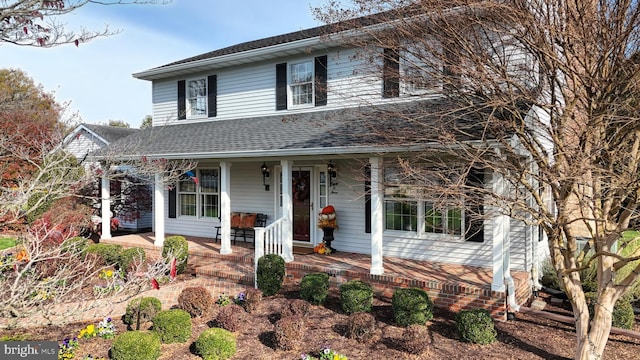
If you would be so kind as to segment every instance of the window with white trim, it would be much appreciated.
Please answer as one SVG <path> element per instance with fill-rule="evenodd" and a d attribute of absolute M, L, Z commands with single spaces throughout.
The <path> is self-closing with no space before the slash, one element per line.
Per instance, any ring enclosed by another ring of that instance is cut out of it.
<path fill-rule="evenodd" d="M 314 63 L 311 59 L 303 62 L 291 63 L 289 65 L 289 90 L 291 94 L 291 103 L 292 107 L 308 105 L 313 105 L 314 97 Z"/>
<path fill-rule="evenodd" d="M 220 206 L 219 181 L 219 169 L 214 168 L 212 169 L 199 169 L 195 171 L 197 180 L 187 176 L 183 176 L 178 182 L 178 215 L 183 216 L 196 216 L 200 218 L 218 218 Z"/>
<path fill-rule="evenodd" d="M 464 205 L 455 199 L 444 199 L 440 197 L 437 201 L 429 201 L 429 194 L 423 194 L 425 186 L 412 176 L 407 176 L 402 169 L 395 167 L 385 167 L 385 174 L 384 203 L 385 230 L 413 232 L 422 237 L 428 238 L 437 234 L 450 237 L 461 238 L 464 232 Z"/>
<path fill-rule="evenodd" d="M 200 78 L 198 79 L 187 80 L 187 101 L 186 112 L 187 117 L 207 116 L 207 78 Z"/>
<path fill-rule="evenodd" d="M 400 63 L 401 87 L 401 95 L 409 96 L 422 95 L 436 92 L 442 90 L 442 85 L 437 76 L 442 73 L 443 68 L 440 59 L 441 48 L 429 43 L 429 47 L 433 46 L 434 48 L 427 48 L 416 46 L 405 46 L 405 48 L 401 53 Z M 432 51 L 436 51 L 439 53 L 434 55 Z"/>

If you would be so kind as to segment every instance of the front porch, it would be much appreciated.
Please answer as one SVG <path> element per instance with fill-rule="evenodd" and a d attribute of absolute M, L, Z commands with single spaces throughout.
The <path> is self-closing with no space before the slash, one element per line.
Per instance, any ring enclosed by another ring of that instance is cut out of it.
<path fill-rule="evenodd" d="M 384 275 L 370 275 L 371 260 L 370 255 L 343 252 L 339 252 L 328 255 L 311 254 L 294 254 L 294 260 L 286 264 L 286 284 L 297 284 L 305 274 L 313 272 L 322 272 L 330 274 L 331 286 L 336 288 L 340 284 L 350 280 L 359 279 L 373 286 L 376 296 L 390 300 L 395 288 L 402 287 L 418 287 L 426 290 L 436 306 L 454 311 L 469 308 L 487 308 L 496 319 L 505 320 L 507 310 L 507 293 L 498 291 L 491 291 L 492 269 L 414 260 L 384 256 Z M 189 262 L 196 267 L 196 276 L 221 278 L 226 281 L 252 285 L 254 278 L 253 246 L 250 242 L 239 242 L 232 246 L 232 254 L 221 255 L 221 242 L 216 242 L 211 238 L 185 236 L 188 242 L 190 255 Z M 150 254 L 159 255 L 161 249 L 154 245 L 155 237 L 154 233 L 136 234 L 115 236 L 110 239 L 101 239 L 103 243 L 119 244 L 125 247 L 142 247 Z M 531 290 L 527 272 L 513 272 L 517 303 L 522 304 L 531 296 Z"/>

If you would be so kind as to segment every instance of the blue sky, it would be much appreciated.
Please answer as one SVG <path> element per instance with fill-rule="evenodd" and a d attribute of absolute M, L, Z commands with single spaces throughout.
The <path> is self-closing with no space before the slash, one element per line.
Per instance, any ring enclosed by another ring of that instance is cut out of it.
<path fill-rule="evenodd" d="M 77 113 L 83 123 L 106 123 L 110 120 L 122 120 L 137 128 L 144 117 L 151 114 L 151 82 L 132 78 L 131 74 L 184 58 L 243 42 L 322 25 L 312 17 L 311 7 L 322 6 L 327 0 L 174 0 L 170 5 L 157 5 L 86 6 L 78 11 L 60 19 L 71 28 L 82 26 L 91 29 L 103 29 L 106 23 L 111 30 L 120 30 L 120 34 L 95 40 L 77 47 L 69 45 L 46 49 L 42 48 L 20 47 L 4 44 L 0 46 L 0 68 L 18 68 L 24 71 L 47 91 L 53 93 L 60 104 L 70 102 L 70 113 Z"/>

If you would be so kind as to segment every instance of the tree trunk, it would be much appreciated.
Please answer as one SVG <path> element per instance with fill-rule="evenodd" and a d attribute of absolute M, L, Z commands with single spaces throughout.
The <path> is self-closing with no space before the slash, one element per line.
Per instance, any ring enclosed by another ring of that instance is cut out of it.
<path fill-rule="evenodd" d="M 597 298 L 593 311 L 593 319 L 591 322 L 591 326 L 585 336 L 578 333 L 577 340 L 577 347 L 575 357 L 576 360 L 598 360 L 602 359 L 603 353 L 611 331 L 613 306 L 615 302 L 611 293 L 606 292 Z M 588 313 L 585 320 L 583 316 L 577 317 L 578 312 L 574 311 L 576 318 L 585 321 L 584 325 L 589 326 Z M 577 331 L 580 327 L 576 321 L 576 329 Z"/>

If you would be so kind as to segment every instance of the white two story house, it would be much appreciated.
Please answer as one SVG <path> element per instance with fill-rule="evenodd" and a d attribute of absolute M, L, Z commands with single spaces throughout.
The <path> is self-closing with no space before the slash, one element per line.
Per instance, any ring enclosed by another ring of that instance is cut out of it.
<path fill-rule="evenodd" d="M 313 247 L 323 242 L 323 232 L 318 226 L 318 214 L 323 207 L 331 204 L 336 210 L 338 226 L 332 246 L 338 251 L 371 254 L 370 274 L 385 274 L 384 256 L 489 268 L 493 270 L 492 291 L 505 293 L 510 285 L 510 271 L 531 272 L 545 246 L 535 228 L 503 215 L 477 222 L 466 216 L 464 208 L 434 208 L 425 199 L 396 196 L 403 185 L 394 161 L 399 155 L 410 156 L 413 151 L 429 151 L 429 145 L 412 142 L 406 146 L 386 146 L 367 134 L 366 124 L 377 120 L 377 110 L 392 106 L 402 110 L 410 117 L 413 106 L 447 106 L 437 87 L 421 96 L 410 96 L 401 84 L 386 81 L 384 76 L 372 77 L 357 70 L 365 64 L 354 55 L 356 51 L 324 37 L 331 26 L 313 28 L 234 45 L 133 74 L 135 78 L 152 82 L 153 126 L 111 146 L 111 150 L 128 159 L 161 158 L 169 160 L 190 159 L 198 162 L 193 174 L 168 187 L 162 180 L 162 174 L 157 174 L 154 202 L 154 228 L 157 245 L 161 245 L 166 233 L 215 238 L 217 226 L 221 231 L 221 253 L 232 253 L 231 212 L 250 212 L 267 214 L 267 227 L 277 224 L 285 260 L 292 261 L 292 245 Z M 479 170 L 469 176 L 481 186 L 493 186 L 494 176 Z M 380 62 L 386 50 L 380 49 Z"/>

